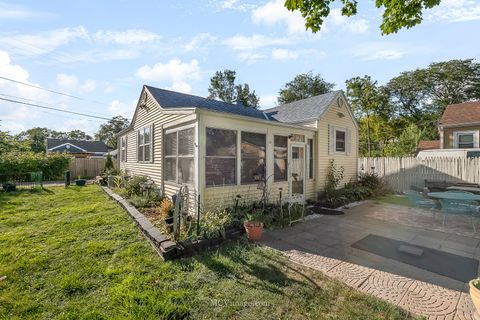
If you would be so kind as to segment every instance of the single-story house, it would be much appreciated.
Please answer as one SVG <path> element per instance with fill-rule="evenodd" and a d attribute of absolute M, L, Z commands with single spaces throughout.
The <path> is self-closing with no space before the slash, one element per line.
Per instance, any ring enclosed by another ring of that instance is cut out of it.
<path fill-rule="evenodd" d="M 260 181 L 266 181 L 270 201 L 278 201 L 281 190 L 283 197 L 295 195 L 304 199 L 315 199 L 325 184 L 326 172 L 330 159 L 334 159 L 337 166 L 345 169 L 343 183 L 357 178 L 358 136 L 358 126 L 342 91 L 335 91 L 265 110 L 258 110 L 238 104 L 232 104 L 144 85 L 131 124 L 118 135 L 120 168 L 132 175 L 146 175 L 153 179 L 166 196 L 173 196 L 183 184 L 188 186 L 192 211 L 196 209 L 198 196 L 203 208 L 231 205 L 239 194 L 245 201 L 259 201 L 264 193 L 258 186 Z"/>
<path fill-rule="evenodd" d="M 46 149 L 47 154 L 54 152 L 67 153 L 71 154 L 76 157 L 81 158 L 86 158 L 103 157 L 110 151 L 103 141 L 85 140 L 61 139 L 51 138 L 47 138 L 47 151 Z"/>

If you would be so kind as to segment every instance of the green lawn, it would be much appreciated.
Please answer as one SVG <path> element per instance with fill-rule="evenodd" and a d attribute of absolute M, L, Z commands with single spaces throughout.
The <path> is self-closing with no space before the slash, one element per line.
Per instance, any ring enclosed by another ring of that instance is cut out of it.
<path fill-rule="evenodd" d="M 407 206 L 411 207 L 411 204 L 406 196 L 396 195 L 388 195 L 380 197 L 374 200 L 377 200 L 375 201 L 382 203 L 398 205 Z"/>
<path fill-rule="evenodd" d="M 0 283 L 0 319 L 176 319 L 180 318 L 211 319 L 409 319 L 404 313 L 391 305 L 353 290 L 320 274 L 288 263 L 280 254 L 241 241 L 196 257 L 163 263 L 149 243 L 144 239 L 128 216 L 96 186 L 56 188 L 35 192 L 23 192 L 13 195 L 0 193 L 0 277 L 7 276 Z"/>

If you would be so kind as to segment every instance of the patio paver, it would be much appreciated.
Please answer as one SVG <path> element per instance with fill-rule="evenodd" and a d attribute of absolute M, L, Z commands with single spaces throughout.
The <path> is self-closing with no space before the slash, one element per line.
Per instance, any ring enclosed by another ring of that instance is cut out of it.
<path fill-rule="evenodd" d="M 281 230 L 266 231 L 262 243 L 283 252 L 291 261 L 311 268 L 337 279 L 358 290 L 378 297 L 397 305 L 414 314 L 425 316 L 429 319 L 475 319 L 475 309 L 468 293 L 468 284 L 409 265 L 351 247 L 352 244 L 369 234 L 375 234 L 408 242 L 412 244 L 440 250 L 467 257 L 478 258 L 480 254 L 480 242 L 479 235 L 472 235 L 468 229 L 462 229 L 460 222 L 454 225 L 451 230 L 438 224 L 430 213 L 428 221 L 425 213 L 420 212 L 419 228 L 411 225 L 416 218 L 411 216 L 405 224 L 401 224 L 400 216 L 405 215 L 405 208 L 386 204 L 387 210 L 381 205 L 369 202 L 348 210 L 344 216 L 326 216 Z M 389 213 L 396 217 L 392 222 L 387 221 L 386 217 Z"/>

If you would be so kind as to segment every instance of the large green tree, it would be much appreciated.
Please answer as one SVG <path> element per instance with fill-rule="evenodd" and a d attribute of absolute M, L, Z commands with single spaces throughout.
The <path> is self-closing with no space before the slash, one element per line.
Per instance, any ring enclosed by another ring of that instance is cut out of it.
<path fill-rule="evenodd" d="M 311 71 L 303 74 L 298 74 L 293 80 L 285 84 L 283 88 L 279 90 L 279 95 L 277 99 L 279 104 L 283 104 L 292 102 L 318 95 L 326 93 L 330 91 L 335 87 L 334 83 L 327 82 L 320 74 L 315 74 Z"/>
<path fill-rule="evenodd" d="M 102 141 L 108 146 L 114 149 L 118 148 L 117 147 L 117 134 L 121 131 L 125 129 L 129 126 L 129 120 L 121 116 L 116 116 L 107 122 L 101 125 L 99 131 L 95 135 L 95 139 Z"/>
<path fill-rule="evenodd" d="M 363 119 L 360 123 L 360 130 L 365 131 L 365 135 L 367 140 L 367 155 L 372 157 L 372 146 L 371 125 L 372 118 L 388 119 L 391 113 L 390 106 L 388 102 L 388 97 L 383 88 L 379 87 L 376 81 L 372 80 L 371 77 L 367 75 L 363 77 L 356 77 L 346 81 L 347 97 L 352 108 L 352 110 L 357 119 Z M 388 121 L 383 122 L 388 123 Z"/>
<path fill-rule="evenodd" d="M 382 34 L 389 34 L 398 32 L 401 28 L 410 28 L 421 23 L 423 18 L 422 14 L 424 10 L 432 8 L 440 4 L 440 0 L 411 0 L 407 1 L 391 0 L 376 0 L 375 4 L 377 8 L 383 10 L 382 21 L 380 27 Z M 285 7 L 292 11 L 299 11 L 305 20 L 305 27 L 315 33 L 319 31 L 330 13 L 333 5 L 341 2 L 341 15 L 349 17 L 357 14 L 357 0 L 343 0 L 339 1 L 333 0 L 285 0 Z"/>
<path fill-rule="evenodd" d="M 229 103 L 240 103 L 248 107 L 257 108 L 259 107 L 259 98 L 255 91 L 250 91 L 250 88 L 248 84 L 236 84 L 236 71 L 232 70 L 226 69 L 223 71 L 216 71 L 214 75 L 210 80 L 210 85 L 208 89 L 209 93 L 208 99 L 217 99 Z"/>

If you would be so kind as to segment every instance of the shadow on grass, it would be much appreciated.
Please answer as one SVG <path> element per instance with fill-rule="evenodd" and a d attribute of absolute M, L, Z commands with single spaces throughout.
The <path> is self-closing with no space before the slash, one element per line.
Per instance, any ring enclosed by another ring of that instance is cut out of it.
<path fill-rule="evenodd" d="M 288 265 L 284 259 L 273 252 L 269 252 L 251 244 L 250 244 L 241 241 L 235 244 L 231 244 L 218 250 L 195 258 L 195 260 L 202 264 L 219 276 L 223 278 L 230 278 L 234 277 L 237 282 L 248 287 L 255 289 L 260 288 L 276 294 L 284 294 L 281 288 L 292 286 L 294 284 L 302 284 L 305 282 L 294 279 L 288 273 L 295 273 L 300 277 L 312 284 L 315 288 L 320 289 L 316 282 L 307 275 L 296 269 Z M 245 273 L 249 277 L 244 277 Z"/>

